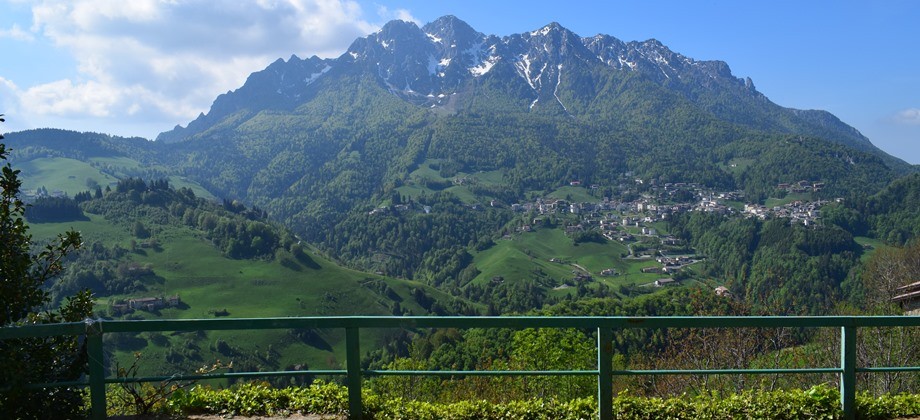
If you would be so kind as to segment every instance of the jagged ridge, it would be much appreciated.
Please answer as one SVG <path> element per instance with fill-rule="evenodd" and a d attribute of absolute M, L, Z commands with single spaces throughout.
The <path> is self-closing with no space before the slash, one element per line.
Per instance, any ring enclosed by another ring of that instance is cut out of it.
<path fill-rule="evenodd" d="M 547 112 L 587 117 L 599 111 L 585 104 L 604 102 L 595 100 L 601 93 L 592 88 L 599 74 L 632 73 L 688 100 L 720 119 L 766 131 L 812 135 L 860 149 L 881 153 L 858 131 L 826 113 L 785 108 L 771 102 L 756 89 L 751 79 L 734 77 L 727 63 L 720 61 L 698 61 L 672 51 L 657 40 L 625 42 L 607 34 L 583 38 L 554 22 L 534 31 L 501 37 L 480 33 L 455 16 L 444 16 L 419 28 L 415 23 L 396 20 L 387 23 L 379 31 L 354 41 L 344 54 L 334 59 L 311 58 L 303 60 L 293 56 L 286 61 L 280 59 L 262 71 L 253 73 L 240 89 L 218 96 L 208 114 L 201 115 L 186 128 L 180 127 L 160 135 L 158 141 L 181 141 L 204 131 L 238 112 L 249 113 L 267 109 L 293 109 L 310 100 L 320 80 L 334 77 L 338 73 L 364 72 L 371 75 L 391 93 L 416 105 L 456 111 L 458 100 L 482 85 L 497 80 L 510 87 L 502 93 L 518 104 L 517 112 Z M 565 103 L 563 96 L 578 97 L 577 103 Z"/>

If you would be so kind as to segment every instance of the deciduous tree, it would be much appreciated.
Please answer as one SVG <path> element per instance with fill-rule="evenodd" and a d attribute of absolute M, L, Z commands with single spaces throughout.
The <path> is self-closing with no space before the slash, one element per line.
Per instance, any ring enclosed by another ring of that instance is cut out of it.
<path fill-rule="evenodd" d="M 0 286 L 0 327 L 19 325 L 64 322 L 78 322 L 92 315 L 92 301 L 89 291 L 81 292 L 67 300 L 59 310 L 48 310 L 49 294 L 42 286 L 62 271 L 62 260 L 66 254 L 80 247 L 82 240 L 78 232 L 68 231 L 36 253 L 32 249 L 32 239 L 24 219 L 26 206 L 19 197 L 21 184 L 19 172 L 6 163 L 0 171 Z M 76 418 L 82 415 L 83 406 L 82 389 L 67 387 L 59 387 L 42 390 L 27 390 L 25 384 L 77 380 L 86 369 L 86 354 L 83 340 L 73 337 L 50 337 L 46 338 L 0 340 L 0 383 L 4 389 L 0 394 L 0 413 L 11 418 Z M 0 160 L 7 161 L 8 151 L 4 144 L 0 143 Z"/>

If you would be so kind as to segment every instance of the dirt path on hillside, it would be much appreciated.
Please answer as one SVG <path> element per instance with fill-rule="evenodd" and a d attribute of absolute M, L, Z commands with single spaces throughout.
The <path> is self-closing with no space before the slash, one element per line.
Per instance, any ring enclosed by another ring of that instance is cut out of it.
<path fill-rule="evenodd" d="M 575 263 L 572 263 L 571 265 L 585 272 L 585 273 L 590 275 L 591 273 L 587 269 L 580 265 Z"/>

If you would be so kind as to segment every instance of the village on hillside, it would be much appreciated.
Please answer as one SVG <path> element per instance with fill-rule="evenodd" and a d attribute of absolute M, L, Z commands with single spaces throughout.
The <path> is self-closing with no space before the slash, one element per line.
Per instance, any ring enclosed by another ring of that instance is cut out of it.
<path fill-rule="evenodd" d="M 512 239 L 513 234 L 531 232 L 544 226 L 552 219 L 551 225 L 563 229 L 569 237 L 586 234 L 599 235 L 606 240 L 623 243 L 629 252 L 621 257 L 628 259 L 654 260 L 659 264 L 642 269 L 642 273 L 654 273 L 672 277 L 664 277 L 650 284 L 660 287 L 679 283 L 672 276 L 684 268 L 702 260 L 684 241 L 660 230 L 666 229 L 668 220 L 687 212 L 705 212 L 725 215 L 731 217 L 782 218 L 811 227 L 818 225 L 821 217 L 821 209 L 829 201 L 808 199 L 812 193 L 824 188 L 824 183 L 804 180 L 793 183 L 782 183 L 775 186 L 778 193 L 793 194 L 796 199 L 774 200 L 783 204 L 766 205 L 747 202 L 742 191 L 719 191 L 696 183 L 686 182 L 662 183 L 636 178 L 630 173 L 624 173 L 620 184 L 612 188 L 605 188 L 598 185 L 586 185 L 580 180 L 571 180 L 554 193 L 539 197 L 527 202 L 507 204 L 493 198 L 486 203 L 469 203 L 471 209 L 504 208 L 521 215 L 521 221 L 514 232 L 505 232 L 504 239 Z M 409 212 L 432 213 L 432 207 L 409 199 L 394 205 L 384 205 L 369 211 L 369 215 Z M 466 186 L 477 181 L 471 176 L 459 176 L 452 180 L 454 186 Z M 574 270 L 575 281 L 591 280 L 591 275 L 584 270 Z M 610 268 L 594 274 L 604 277 L 620 275 L 615 269 Z"/>

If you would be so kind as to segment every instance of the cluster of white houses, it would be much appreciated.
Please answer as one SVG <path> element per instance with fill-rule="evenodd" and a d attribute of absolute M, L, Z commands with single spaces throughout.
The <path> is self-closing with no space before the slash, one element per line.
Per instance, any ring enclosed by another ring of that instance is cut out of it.
<path fill-rule="evenodd" d="M 824 188 L 825 184 L 821 182 L 815 181 L 811 181 L 803 180 L 791 184 L 785 183 L 781 183 L 777 185 L 777 189 L 783 190 L 792 193 L 798 193 L 815 192 L 819 191 Z"/>
<path fill-rule="evenodd" d="M 716 192 L 696 183 L 677 182 L 660 184 L 650 181 L 651 189 L 637 199 L 628 201 L 608 197 L 596 202 L 582 202 L 548 197 L 538 198 L 531 202 L 507 204 L 492 199 L 487 205 L 491 207 L 509 207 L 512 211 L 522 213 L 535 213 L 539 215 L 565 214 L 578 215 L 588 224 L 599 224 L 601 228 L 610 227 L 611 221 L 620 223 L 624 226 L 638 226 L 667 219 L 672 215 L 690 211 L 698 211 L 722 214 L 738 214 L 737 208 L 726 204 L 730 202 L 743 202 L 746 196 L 740 191 Z M 828 202 L 820 201 L 797 201 L 781 206 L 768 207 L 756 204 L 745 204 L 743 214 L 764 219 L 768 217 L 788 218 L 812 226 L 820 217 L 820 208 Z M 777 185 L 777 189 L 795 193 L 817 192 L 825 187 L 823 182 L 802 180 L 794 183 Z M 391 205 L 369 210 L 370 215 L 393 211 L 400 212 L 411 211 L 432 212 L 431 207 L 415 203 Z M 638 192 L 627 185 L 620 185 L 616 188 L 625 193 L 632 194 Z M 598 185 L 583 186 L 594 194 L 600 189 Z M 569 186 L 583 187 L 581 180 L 569 181 Z M 646 184 L 642 179 L 636 179 L 636 184 Z M 481 208 L 481 204 L 473 204 L 472 208 Z M 526 226 L 521 230 L 531 230 Z M 629 214 L 632 218 L 624 217 Z"/>
<path fill-rule="evenodd" d="M 536 212 L 541 215 L 566 213 L 583 215 L 587 221 L 595 217 L 602 226 L 612 221 L 619 221 L 625 226 L 637 226 L 641 223 L 651 223 L 666 219 L 674 214 L 690 211 L 699 211 L 726 214 L 737 213 L 735 209 L 725 204 L 725 200 L 731 200 L 728 196 L 733 193 L 715 193 L 701 197 L 697 203 L 660 204 L 649 198 L 645 198 L 630 202 L 622 202 L 606 199 L 598 203 L 580 202 L 571 202 L 559 199 L 539 199 L 531 203 L 512 204 L 511 209 L 517 212 Z M 829 203 L 825 200 L 807 201 L 798 200 L 784 205 L 771 207 L 755 204 L 745 204 L 743 214 L 764 219 L 768 217 L 787 218 L 809 225 L 815 224 L 820 217 L 820 208 Z M 624 214 L 634 214 L 623 218 Z"/>
<path fill-rule="evenodd" d="M 753 204 L 746 204 L 744 210 L 744 214 L 763 219 L 769 217 L 788 218 L 808 226 L 814 225 L 820 217 L 820 208 L 827 204 L 828 200 L 808 201 L 810 202 L 797 201 L 781 206 L 776 206 L 769 208 L 765 206 Z"/>

